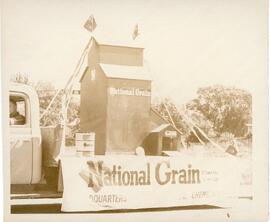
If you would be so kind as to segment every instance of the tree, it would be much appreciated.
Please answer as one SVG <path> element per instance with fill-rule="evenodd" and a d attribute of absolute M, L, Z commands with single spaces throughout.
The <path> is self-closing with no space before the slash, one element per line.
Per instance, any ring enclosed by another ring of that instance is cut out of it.
<path fill-rule="evenodd" d="M 39 99 L 40 109 L 40 115 L 44 114 L 43 113 L 47 108 L 57 91 L 50 81 L 49 82 L 39 81 L 35 86 Z M 61 92 L 57 97 L 51 107 L 47 114 L 46 113 L 42 119 L 41 117 L 40 124 L 42 126 L 54 126 L 60 123 L 61 105 L 61 96 L 64 94 Z"/>
<path fill-rule="evenodd" d="M 165 98 L 165 99 L 159 102 L 155 102 L 157 103 L 153 104 L 153 108 L 165 119 L 173 125 L 175 124 L 176 128 L 180 130 L 181 132 L 186 133 L 188 130 L 189 132 L 188 127 L 187 125 L 180 114 L 179 110 L 178 109 L 174 103 L 169 98 Z M 171 115 L 172 121 L 171 120 L 169 114 Z M 168 112 L 167 110 L 168 108 Z"/>
<path fill-rule="evenodd" d="M 175 124 L 176 128 L 180 130 L 183 134 L 183 140 L 185 140 L 189 143 L 190 142 L 205 142 L 206 138 L 202 136 L 200 132 L 194 126 L 192 123 L 195 123 L 197 126 L 197 116 L 194 111 L 191 116 L 192 120 L 191 121 L 189 117 L 188 119 L 187 117 L 184 106 L 177 108 L 177 106 L 168 98 L 166 98 L 160 102 L 154 103 L 153 107 L 161 116 L 173 125 Z"/>
<path fill-rule="evenodd" d="M 40 81 L 36 83 L 31 82 L 27 74 L 17 73 L 11 77 L 11 81 L 14 82 L 33 86 L 36 90 L 39 98 L 40 110 L 40 114 L 41 116 L 48 106 L 57 91 L 51 82 Z M 61 98 L 64 92 L 61 90 L 54 103 L 49 111 L 40 121 L 40 125 L 43 126 L 54 126 L 60 123 L 60 116 L 62 107 L 61 102 Z M 70 104 L 69 105 L 67 117 L 68 121 L 67 122 L 69 123 L 74 121 L 74 119 L 78 119 L 79 117 L 79 106 L 71 100 Z M 77 132 L 79 128 L 79 127 L 78 123 L 76 127 L 75 126 Z"/>
<path fill-rule="evenodd" d="M 247 125 L 251 120 L 252 98 L 250 93 L 244 90 L 233 87 L 226 87 L 217 85 L 214 86 L 199 88 L 197 92 L 197 97 L 191 101 L 186 105 L 187 110 L 194 112 L 199 113 L 209 120 L 213 126 L 214 131 L 219 135 L 225 132 L 231 133 L 237 136 L 244 136 L 247 130 Z"/>

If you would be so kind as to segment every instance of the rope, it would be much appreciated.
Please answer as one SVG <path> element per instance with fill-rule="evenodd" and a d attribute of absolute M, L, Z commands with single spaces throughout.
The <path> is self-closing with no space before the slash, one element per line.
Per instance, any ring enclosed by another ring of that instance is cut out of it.
<path fill-rule="evenodd" d="M 172 118 L 169 110 L 167 106 L 163 101 L 162 103 L 164 107 L 165 107 L 166 111 L 168 114 L 171 121 L 171 122 L 176 129 L 177 129 L 177 128 Z M 190 124 L 186 124 L 189 126 L 191 130 L 197 138 L 201 144 L 205 145 L 205 144 L 200 138 L 197 134 L 195 130 L 191 127 L 188 125 Z"/>
<path fill-rule="evenodd" d="M 210 143 L 220 150 L 223 150 L 221 151 L 225 152 L 224 148 L 218 144 L 216 143 L 212 140 L 197 126 L 194 123 L 185 113 L 180 113 L 183 117 L 188 126 L 194 134 L 198 140 L 199 140 L 201 144 L 205 145 L 205 144 L 200 138 L 197 134 L 195 130 L 191 127 L 190 128 L 190 124 L 198 130 Z M 175 125 L 174 121 L 173 121 L 168 109 L 164 103 L 163 101 L 162 103 L 166 109 L 167 114 L 168 112 L 169 118 L 170 118 L 173 125 L 175 126 Z M 149 71 L 150 72 L 151 72 L 150 68 Z M 154 84 L 155 84 L 154 80 L 153 83 Z M 230 156 L 233 156 L 231 155 L 227 154 Z M 176 126 L 175 128 L 177 129 Z"/>
<path fill-rule="evenodd" d="M 202 130 L 197 126 L 193 123 L 193 122 L 186 114 L 182 113 L 181 115 L 182 115 L 189 119 L 190 122 L 193 126 L 194 127 L 213 145 L 217 148 L 223 151 L 224 153 L 224 149 L 220 145 L 216 143 L 207 136 L 203 131 L 204 130 Z"/>
<path fill-rule="evenodd" d="M 78 69 L 78 71 L 76 75 L 75 75 L 73 80 L 71 84 L 71 86 L 68 93 L 67 98 L 66 105 L 66 109 L 67 111 L 70 101 L 71 101 L 72 93 L 74 87 L 74 83 L 76 79 L 76 78 L 80 72 L 81 69 L 85 58 L 88 53 L 88 50 L 86 50 L 84 55 L 82 59 L 82 61 Z M 90 47 L 91 46 L 87 47 L 90 48 Z"/>
<path fill-rule="evenodd" d="M 187 124 L 190 129 L 194 134 L 199 141 L 202 145 L 206 145 L 205 144 L 198 135 L 197 133 L 193 128 L 194 126 L 194 125 L 191 120 L 190 122 L 186 117 L 185 115 L 179 114 L 182 115 L 185 121 L 189 123 Z M 191 124 L 193 127 L 190 127 L 190 123 Z"/>
<path fill-rule="evenodd" d="M 166 112 L 167 112 L 172 124 L 173 124 L 173 125 L 176 129 L 176 126 L 171 116 L 166 104 L 164 102 L 162 103 L 166 110 Z"/>
<path fill-rule="evenodd" d="M 59 88 L 56 93 L 50 102 L 46 109 L 42 114 L 40 117 L 40 120 L 45 116 L 51 107 L 54 101 L 58 95 L 61 90 Z"/>
<path fill-rule="evenodd" d="M 63 127 L 63 131 L 62 135 L 61 142 L 60 152 L 57 158 L 63 154 L 64 153 L 65 141 L 66 125 L 67 117 L 67 113 L 70 101 L 71 101 L 72 93 L 74 85 L 76 78 L 79 74 L 82 66 L 84 62 L 85 58 L 88 53 L 88 49 L 89 49 L 91 45 L 90 44 L 92 38 L 90 36 L 90 39 L 85 48 L 78 62 L 73 74 L 69 79 L 64 91 L 65 95 L 65 97 L 62 97 L 62 105 L 63 103 L 61 114 L 62 112 Z"/>
<path fill-rule="evenodd" d="M 91 41 L 91 37 L 90 39 L 83 51 L 78 61 L 73 73 L 68 80 L 64 88 L 64 92 L 66 92 L 66 91 L 72 81 L 72 85 L 73 85 L 75 77 L 77 76 L 80 70 L 81 65 L 81 61 L 85 59 L 85 53 L 86 53 Z M 61 89 L 58 89 L 56 93 L 50 102 L 45 111 L 41 114 L 40 119 L 41 120 L 48 112 L 52 106 L 52 105 L 57 97 L 61 91 Z M 71 87 L 72 89 L 74 88 L 72 87 Z"/>

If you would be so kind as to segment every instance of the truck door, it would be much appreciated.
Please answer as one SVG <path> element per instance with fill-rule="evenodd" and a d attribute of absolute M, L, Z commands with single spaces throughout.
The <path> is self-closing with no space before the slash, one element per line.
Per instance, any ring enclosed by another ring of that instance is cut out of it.
<path fill-rule="evenodd" d="M 33 145 L 31 128 L 30 113 L 30 104 L 28 96 L 22 93 L 14 93 L 16 92 L 10 94 L 9 103 L 9 111 L 10 139 L 10 160 L 11 180 L 11 184 L 30 184 L 32 179 L 33 163 Z"/>

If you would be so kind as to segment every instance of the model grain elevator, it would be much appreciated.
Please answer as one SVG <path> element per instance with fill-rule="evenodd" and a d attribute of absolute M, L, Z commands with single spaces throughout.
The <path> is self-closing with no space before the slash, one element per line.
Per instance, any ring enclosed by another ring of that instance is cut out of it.
<path fill-rule="evenodd" d="M 149 134 L 150 128 L 151 92 L 151 82 L 147 70 L 144 66 L 143 61 L 143 48 L 139 47 L 107 44 L 98 41 L 92 36 L 90 49 L 88 57 L 88 65 L 81 79 L 81 99 L 80 124 L 81 132 L 95 132 L 95 154 L 99 155 L 114 153 L 134 153 L 135 149 L 142 144 L 145 137 Z"/>

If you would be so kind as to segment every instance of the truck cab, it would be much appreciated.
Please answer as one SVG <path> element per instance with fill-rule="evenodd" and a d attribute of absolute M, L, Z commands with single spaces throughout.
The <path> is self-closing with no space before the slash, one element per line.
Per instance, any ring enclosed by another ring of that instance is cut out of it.
<path fill-rule="evenodd" d="M 41 181 L 42 173 L 42 157 L 41 136 L 41 132 L 39 124 L 39 104 L 38 95 L 33 87 L 22 84 L 12 83 L 10 89 L 9 95 L 10 111 L 9 115 L 10 147 L 10 172 L 11 184 L 36 184 Z"/>
<path fill-rule="evenodd" d="M 33 87 L 23 84 L 11 83 L 9 93 L 9 128 L 10 150 L 10 169 L 11 213 L 27 212 L 37 208 L 45 212 L 53 209 L 59 212 L 62 204 L 63 187 L 60 161 L 53 160 L 55 156 L 58 156 L 60 148 L 59 141 L 61 141 L 61 136 L 58 132 L 58 128 L 54 126 L 44 127 L 40 127 L 40 120 L 39 99 L 36 91 Z"/>

